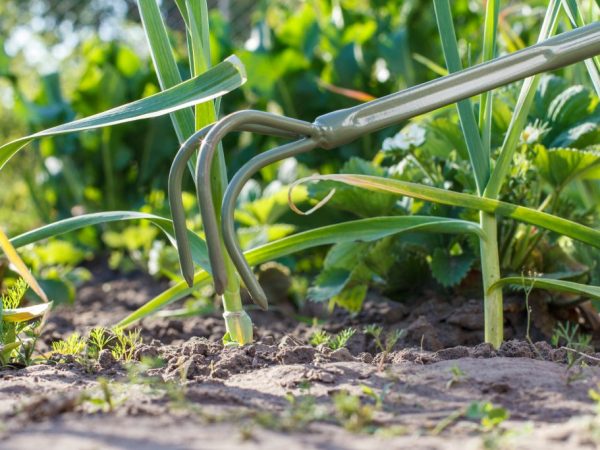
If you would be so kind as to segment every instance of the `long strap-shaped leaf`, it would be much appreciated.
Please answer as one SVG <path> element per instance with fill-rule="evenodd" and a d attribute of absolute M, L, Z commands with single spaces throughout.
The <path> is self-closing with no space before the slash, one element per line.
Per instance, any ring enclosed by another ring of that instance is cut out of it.
<path fill-rule="evenodd" d="M 15 140 L 0 147 L 0 170 L 6 164 L 9 159 L 32 140 L 50 136 L 110 126 L 123 123 L 160 116 L 217 98 L 242 85 L 246 80 L 246 75 L 242 64 L 236 56 L 230 56 L 226 60 L 199 76 L 186 81 L 154 95 L 92 116 L 55 127 Z"/>
<path fill-rule="evenodd" d="M 167 29 L 162 18 L 158 4 L 156 0 L 138 0 L 138 8 L 148 43 L 148 45 L 160 86 L 163 91 L 183 82 L 178 69 L 173 50 L 170 44 Z M 186 109 L 182 109 L 171 114 L 171 119 L 177 136 L 180 143 L 183 143 L 194 131 L 194 116 L 191 110 Z"/>
<path fill-rule="evenodd" d="M 570 20 L 572 27 L 580 27 L 586 25 L 580 11 L 576 0 L 562 0 L 562 4 Z M 597 59 L 593 58 L 584 61 L 585 64 L 595 90 L 600 97 L 600 65 Z"/>
<path fill-rule="evenodd" d="M 489 288 L 492 289 L 507 285 L 518 285 L 527 288 L 539 288 L 561 292 L 577 294 L 596 299 L 600 299 L 600 287 L 596 286 L 585 285 L 578 283 L 562 280 L 546 278 L 521 277 L 516 276 L 514 277 L 508 277 L 500 279 L 493 285 Z"/>
<path fill-rule="evenodd" d="M 432 202 L 454 206 L 474 209 L 511 218 L 550 230 L 600 248 L 600 230 L 593 229 L 563 218 L 529 208 L 509 203 L 468 194 L 456 192 L 388 178 L 362 175 L 341 174 L 337 175 L 319 175 L 306 178 L 295 183 L 301 183 L 311 181 L 328 180 L 340 182 L 350 185 L 374 191 L 398 194 Z"/>
<path fill-rule="evenodd" d="M 175 247 L 175 242 L 173 225 L 171 220 L 151 214 L 137 212 L 123 211 L 113 211 L 88 214 L 75 217 L 55 222 L 12 238 L 10 242 L 14 247 L 18 248 L 23 246 L 89 226 L 118 221 L 147 219 L 148 220 L 163 231 Z M 188 236 L 190 243 L 193 261 L 201 267 L 210 271 L 210 266 L 205 242 L 193 232 L 188 231 Z"/>
<path fill-rule="evenodd" d="M 424 232 L 458 234 L 467 233 L 474 233 L 482 238 L 482 231 L 478 224 L 466 221 L 439 217 L 415 216 L 396 216 L 394 217 L 382 217 L 356 220 L 319 228 L 295 234 L 247 251 L 245 255 L 250 265 L 255 265 L 307 249 L 324 245 L 329 245 L 344 242 L 365 242 L 377 240 L 395 234 L 410 232 Z M 180 282 L 157 296 L 119 322 L 118 326 L 128 326 L 152 314 L 170 304 L 190 294 L 199 287 L 207 283 L 210 279 L 210 275 L 202 269 L 194 275 L 194 287 L 189 288 L 186 282 Z"/>
<path fill-rule="evenodd" d="M 514 154 L 517 148 L 521 134 L 526 125 L 530 109 L 535 97 L 536 91 L 542 76 L 538 74 L 523 81 L 517 102 L 509 126 L 502 145 L 501 151 L 484 192 L 484 195 L 489 198 L 497 198 L 499 194 L 507 174 L 512 164 Z M 550 0 L 538 39 L 538 44 L 552 36 L 557 28 L 560 9 L 560 0 Z"/>
<path fill-rule="evenodd" d="M 483 193 L 490 174 L 490 160 L 489 149 L 484 147 L 479 131 L 470 98 L 457 103 L 457 108 L 471 163 L 475 177 L 477 188 L 479 193 Z M 442 47 L 449 73 L 454 73 L 462 70 L 462 65 L 459 54 L 456 36 L 454 28 L 449 0 L 434 0 L 435 13 L 442 44 Z"/>

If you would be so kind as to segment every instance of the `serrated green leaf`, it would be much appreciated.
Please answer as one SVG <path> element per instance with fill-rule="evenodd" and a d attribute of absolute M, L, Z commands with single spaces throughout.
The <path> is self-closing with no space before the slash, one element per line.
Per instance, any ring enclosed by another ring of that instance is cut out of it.
<path fill-rule="evenodd" d="M 452 150 L 456 150 L 462 159 L 468 159 L 468 151 L 465 142 L 458 124 L 446 118 L 437 118 L 423 124 L 427 131 L 427 140 L 423 146 L 430 155 L 440 158 L 448 158 Z"/>
<path fill-rule="evenodd" d="M 583 148 L 593 146 L 600 142 L 600 110 L 598 115 L 583 122 L 579 123 L 572 127 L 563 131 L 551 141 L 550 148 L 562 148 L 566 147 Z"/>
<path fill-rule="evenodd" d="M 556 96 L 549 105 L 548 114 L 548 118 L 554 128 L 566 128 L 584 119 L 592 113 L 597 103 L 597 101 L 591 92 L 580 85 L 575 85 L 566 89 Z"/>
<path fill-rule="evenodd" d="M 540 81 L 535 93 L 531 111 L 532 116 L 540 118 L 544 121 L 549 121 L 548 114 L 552 101 L 562 92 L 569 87 L 568 83 L 563 78 L 550 74 L 545 74 L 540 76 Z"/>
<path fill-rule="evenodd" d="M 368 252 L 369 243 L 353 242 L 345 242 L 335 245 L 330 249 L 324 261 L 324 268 L 330 268 L 335 267 L 340 268 L 351 269 L 361 262 Z"/>
<path fill-rule="evenodd" d="M 537 154 L 535 160 L 536 166 L 541 176 L 555 188 L 559 188 L 571 181 L 577 178 L 584 179 L 600 179 L 600 151 L 584 150 L 569 148 L 546 149 L 544 146 L 536 146 Z"/>
<path fill-rule="evenodd" d="M 460 283 L 466 276 L 469 272 L 475 259 L 472 254 L 464 253 L 456 256 L 450 255 L 446 249 L 436 248 L 432 254 L 431 268 L 432 274 L 439 283 L 446 287 L 451 287 Z"/>

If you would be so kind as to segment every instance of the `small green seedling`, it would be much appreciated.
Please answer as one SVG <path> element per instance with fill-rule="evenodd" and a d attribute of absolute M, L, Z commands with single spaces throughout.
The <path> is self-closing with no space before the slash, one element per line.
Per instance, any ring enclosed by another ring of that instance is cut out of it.
<path fill-rule="evenodd" d="M 383 338 L 383 327 L 372 324 L 374 325 L 369 325 L 364 328 L 364 333 L 373 337 L 376 345 L 379 350 L 383 353 L 388 353 L 392 351 L 396 343 L 404 336 L 406 332 L 402 329 L 398 329 L 390 331 Z"/>
<path fill-rule="evenodd" d="M 382 354 L 379 365 L 379 370 L 382 371 L 387 355 L 391 352 L 398 341 L 400 339 L 405 335 L 406 331 L 402 329 L 390 330 L 383 338 L 383 327 L 374 324 L 364 327 L 364 333 L 373 336 L 376 346 Z"/>
<path fill-rule="evenodd" d="M 32 353 L 39 334 L 38 329 L 41 318 L 50 307 L 52 303 L 48 303 L 26 307 L 20 307 L 21 303 L 28 288 L 28 284 L 20 277 L 6 292 L 0 296 L 0 365 L 15 363 L 29 365 Z"/>
<path fill-rule="evenodd" d="M 100 411 L 105 413 L 112 412 L 115 407 L 115 401 L 107 379 L 102 377 L 98 379 L 98 390 L 91 390 L 85 393 L 82 399 L 83 402 L 88 404 L 90 408 L 90 412 L 93 413 Z"/>
<path fill-rule="evenodd" d="M 588 353 L 594 350 L 591 344 L 592 335 L 585 334 L 579 332 L 579 325 L 568 322 L 559 323 L 555 329 L 551 338 L 551 342 L 554 347 L 564 347 L 568 350 L 572 350 L 575 352 L 567 351 L 567 360 L 569 367 L 573 365 L 576 359 L 576 353 Z"/>
<path fill-rule="evenodd" d="M 479 421 L 483 431 L 490 431 L 495 429 L 503 422 L 509 418 L 510 414 L 505 408 L 495 406 L 489 402 L 471 402 L 468 406 L 460 408 L 449 415 L 438 423 L 432 431 L 432 435 L 438 435 L 448 427 L 462 418 Z"/>
<path fill-rule="evenodd" d="M 64 356 L 72 356 L 77 357 L 81 355 L 84 351 L 86 347 L 86 340 L 76 332 L 72 334 L 67 338 L 68 339 L 56 341 L 52 343 L 52 352 L 59 355 Z"/>
<path fill-rule="evenodd" d="M 310 338 L 309 341 L 312 346 L 318 346 L 322 344 L 323 344 L 327 345 L 330 341 L 331 338 L 327 332 L 323 330 L 319 330 L 314 333 L 313 334 Z"/>
<path fill-rule="evenodd" d="M 466 377 L 466 373 L 457 365 L 453 365 L 450 370 L 452 375 L 451 379 L 447 382 L 446 387 L 448 389 L 452 388 L 455 385 L 462 381 Z"/>
<path fill-rule="evenodd" d="M 77 331 L 64 340 L 60 340 L 52 343 L 52 353 L 56 355 L 74 357 L 76 361 L 84 365 L 97 359 L 102 351 L 106 349 L 110 350 L 115 360 L 126 362 L 132 362 L 135 352 L 142 342 L 140 329 L 126 331 L 120 328 L 115 328 L 111 330 L 101 327 L 91 329 L 88 338 L 82 337 Z"/>
<path fill-rule="evenodd" d="M 356 332 L 356 330 L 352 328 L 346 328 L 332 338 L 329 344 L 329 347 L 334 350 L 342 348 L 346 346 L 348 342 Z"/>
<path fill-rule="evenodd" d="M 530 336 L 531 319 L 532 309 L 529 301 L 530 295 L 535 285 L 535 280 L 540 276 L 535 272 L 530 271 L 528 275 L 528 279 L 532 281 L 529 284 L 527 281 L 524 274 L 521 275 L 522 285 L 525 290 L 525 301 L 527 317 L 526 339 L 533 347 L 533 343 Z"/>
<path fill-rule="evenodd" d="M 315 397 L 309 393 L 308 389 L 302 389 L 304 393 L 302 395 L 296 396 L 288 392 L 285 397 L 288 403 L 284 411 L 280 414 L 265 411 L 257 414 L 254 418 L 257 423 L 262 426 L 269 429 L 286 432 L 303 430 L 312 422 L 326 419 L 328 415 L 324 408 L 317 405 Z"/>
<path fill-rule="evenodd" d="M 336 416 L 342 426 L 347 430 L 353 432 L 374 432 L 373 416 L 375 408 L 372 405 L 364 404 L 359 396 L 350 394 L 346 391 L 337 392 L 333 397 L 333 403 Z"/>
<path fill-rule="evenodd" d="M 96 327 L 90 330 L 87 345 L 87 352 L 90 357 L 94 359 L 98 358 L 99 354 L 111 344 L 115 337 L 107 328 L 101 327 Z"/>
<path fill-rule="evenodd" d="M 112 353 L 115 359 L 124 361 L 125 362 L 132 362 L 136 349 L 142 344 L 141 331 L 140 329 L 126 331 L 121 328 L 115 328 L 113 331 L 115 335 L 115 344 L 112 349 Z"/>
<path fill-rule="evenodd" d="M 388 382 L 383 388 L 379 394 L 375 390 L 369 386 L 362 384 L 360 386 L 362 393 L 371 398 L 375 401 L 375 408 L 379 410 L 383 408 L 384 399 L 393 384 Z"/>
<path fill-rule="evenodd" d="M 489 402 L 472 402 L 468 407 L 465 414 L 465 417 L 472 420 L 479 420 L 482 427 L 486 430 L 490 430 L 496 428 L 511 416 L 506 408 L 496 406 Z"/>
<path fill-rule="evenodd" d="M 311 345 L 316 346 L 324 344 L 328 347 L 333 350 L 337 350 L 346 346 L 349 341 L 354 335 L 356 332 L 356 330 L 352 328 L 347 328 L 334 335 L 329 335 L 325 330 L 320 330 L 314 333 L 311 337 L 309 341 Z"/>

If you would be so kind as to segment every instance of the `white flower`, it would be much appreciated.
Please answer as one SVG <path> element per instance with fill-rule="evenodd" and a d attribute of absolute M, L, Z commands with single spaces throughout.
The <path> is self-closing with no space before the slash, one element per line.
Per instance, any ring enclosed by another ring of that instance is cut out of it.
<path fill-rule="evenodd" d="M 417 147 L 423 144 L 426 138 L 426 129 L 414 124 L 407 127 L 393 137 L 391 138 L 386 138 L 383 143 L 382 148 L 384 151 L 397 150 L 409 150 L 412 146 Z"/>
<path fill-rule="evenodd" d="M 61 172 L 63 168 L 63 164 L 61 160 L 53 156 L 49 156 L 44 160 L 44 164 L 49 173 L 53 176 L 57 175 Z"/>
<path fill-rule="evenodd" d="M 528 124 L 523 130 L 520 137 L 521 143 L 526 144 L 533 144 L 539 142 L 545 133 L 546 134 L 549 130 L 547 124 L 541 123 L 538 119 L 532 124 Z"/>

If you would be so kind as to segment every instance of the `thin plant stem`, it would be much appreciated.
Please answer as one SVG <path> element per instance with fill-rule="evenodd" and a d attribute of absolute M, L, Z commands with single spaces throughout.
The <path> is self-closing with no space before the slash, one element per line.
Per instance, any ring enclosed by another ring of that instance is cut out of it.
<path fill-rule="evenodd" d="M 485 212 L 480 212 L 480 225 L 487 238 L 480 240 L 481 264 L 482 275 L 484 294 L 484 326 L 485 342 L 489 343 L 495 348 L 499 348 L 503 340 L 503 298 L 501 288 L 491 288 L 500 278 L 500 264 L 498 248 L 497 228 L 498 226 L 496 216 Z"/>

